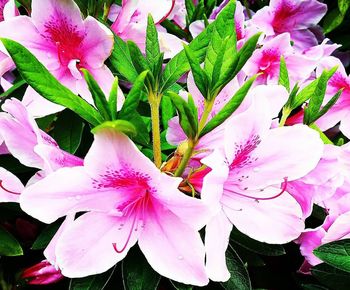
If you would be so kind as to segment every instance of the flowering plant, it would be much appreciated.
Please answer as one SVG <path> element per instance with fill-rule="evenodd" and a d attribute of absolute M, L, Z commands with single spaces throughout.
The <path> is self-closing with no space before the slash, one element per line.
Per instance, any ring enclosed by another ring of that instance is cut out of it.
<path fill-rule="evenodd" d="M 336 6 L 316 0 L 224 1 L 209 0 L 115 1 L 31 0 L 1 0 L 0 5 L 0 75 L 1 79 L 0 148 L 0 282 L 2 289 L 34 289 L 32 285 L 50 285 L 51 289 L 228 289 L 348 289 L 350 282 L 350 181 L 349 116 L 350 78 L 345 71 L 349 63 L 348 43 L 336 36 L 346 25 L 349 2 L 339 0 Z"/>

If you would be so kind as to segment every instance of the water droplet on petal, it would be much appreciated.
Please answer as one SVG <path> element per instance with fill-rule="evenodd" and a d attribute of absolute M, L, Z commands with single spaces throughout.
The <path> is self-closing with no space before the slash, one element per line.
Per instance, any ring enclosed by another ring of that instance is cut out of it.
<path fill-rule="evenodd" d="M 254 169 L 253 167 L 253 172 L 259 172 L 260 170 L 260 168 L 259 167 L 255 167 Z"/>
<path fill-rule="evenodd" d="M 71 197 L 68 197 L 68 200 L 73 200 L 73 197 L 69 196 Z"/>
<path fill-rule="evenodd" d="M 184 258 L 184 257 L 180 255 L 177 257 L 179 260 L 183 260 Z"/>
<path fill-rule="evenodd" d="M 80 197 L 82 196 L 79 195 L 75 196 L 76 201 L 77 200 L 80 200 L 82 198 Z"/>

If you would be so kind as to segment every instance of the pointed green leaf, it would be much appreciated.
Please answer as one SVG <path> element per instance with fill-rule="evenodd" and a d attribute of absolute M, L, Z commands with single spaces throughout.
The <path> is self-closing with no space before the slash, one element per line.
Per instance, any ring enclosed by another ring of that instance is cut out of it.
<path fill-rule="evenodd" d="M 22 77 L 32 88 L 45 98 L 50 101 L 70 109 L 79 115 L 88 122 L 95 126 L 103 122 L 103 119 L 99 112 L 84 100 L 73 93 L 59 82 L 38 60 L 35 56 L 30 53 L 24 46 L 12 40 L 2 38 L 2 42 L 9 53 Z"/>
<path fill-rule="evenodd" d="M 192 106 L 191 106 L 181 97 L 177 94 L 173 92 L 169 91 L 167 94 L 169 95 L 178 113 L 180 121 L 180 124 L 182 128 L 185 133 L 189 138 L 193 138 L 196 136 L 197 132 L 197 127 L 196 125 L 198 121 L 195 118 L 196 113 L 191 110 Z"/>
<path fill-rule="evenodd" d="M 54 125 L 54 129 L 52 131 L 53 138 L 56 140 L 60 148 L 72 154 L 76 152 L 81 142 L 84 126 L 85 125 L 82 121 L 77 115 L 72 112 L 68 110 L 64 110 L 63 112 L 59 114 L 57 120 Z"/>
<path fill-rule="evenodd" d="M 0 226 L 0 256 L 18 256 L 23 255 L 23 251 L 20 244 L 19 243 L 13 236 L 13 235 Z"/>
<path fill-rule="evenodd" d="M 234 18 L 236 4 L 236 0 L 230 0 L 225 9 L 221 11 L 220 16 L 216 20 L 216 24 L 212 33 L 210 42 L 208 46 L 204 64 L 204 69 L 210 79 L 214 78 L 213 77 L 213 72 L 216 61 L 219 56 L 224 40 L 227 39 L 227 48 L 224 54 L 224 60 L 230 60 L 236 53 L 236 32 Z M 230 67 L 230 61 L 223 63 L 222 71 L 226 71 L 227 67 Z"/>
<path fill-rule="evenodd" d="M 202 131 L 201 131 L 199 136 L 201 137 L 210 132 L 220 125 L 227 119 L 231 116 L 240 105 L 244 99 L 257 76 L 255 76 L 246 81 L 245 83 L 234 95 L 220 111 L 206 124 Z"/>
<path fill-rule="evenodd" d="M 132 83 L 134 82 L 138 75 L 138 73 L 136 69 L 133 64 L 127 44 L 118 36 L 114 34 L 114 46 L 112 52 L 112 53 L 109 59 L 111 63 L 115 70 L 119 73 L 127 80 Z"/>
<path fill-rule="evenodd" d="M 278 83 L 286 88 L 289 93 L 290 91 L 290 84 L 288 71 L 285 60 L 283 56 L 281 56 L 280 65 L 279 81 Z"/>
<path fill-rule="evenodd" d="M 126 119 L 126 120 L 132 116 L 135 113 L 141 99 L 143 92 L 145 79 L 149 71 L 143 71 L 136 79 L 132 88 L 128 94 L 121 110 L 118 114 L 118 117 L 122 119 Z"/>
<path fill-rule="evenodd" d="M 337 69 L 337 67 L 333 67 L 330 71 L 326 70 L 324 70 L 320 77 L 317 79 L 318 81 L 316 86 L 315 89 L 310 97 L 311 97 L 308 105 L 305 109 L 304 120 L 304 124 L 311 124 L 312 122 L 311 120 L 315 119 L 322 105 L 326 92 L 328 80 L 331 78 Z"/>
<path fill-rule="evenodd" d="M 349 273 L 338 269 L 324 263 L 312 267 L 311 272 L 313 277 L 314 277 L 324 285 L 328 287 L 327 290 L 331 289 L 334 290 L 346 290 L 350 289 L 350 282 Z"/>
<path fill-rule="evenodd" d="M 87 69 L 81 69 L 84 75 L 84 77 L 86 81 L 90 92 L 94 101 L 94 103 L 96 107 L 105 120 L 111 120 L 111 114 L 109 110 L 109 106 L 106 97 L 104 93 L 96 81 Z"/>
<path fill-rule="evenodd" d="M 245 267 L 242 261 L 238 255 L 231 246 L 230 246 L 226 252 L 226 261 L 228 269 L 231 275 L 228 281 L 220 284 L 227 290 L 237 289 L 242 290 L 250 290 L 252 289 L 250 280 L 247 269 Z"/>
<path fill-rule="evenodd" d="M 52 239 L 57 232 L 62 223 L 62 220 L 59 220 L 47 226 L 46 227 L 40 234 L 36 239 L 33 244 L 31 248 L 33 250 L 41 250 L 46 248 L 49 244 Z"/>
<path fill-rule="evenodd" d="M 186 56 L 191 67 L 191 69 L 194 79 L 196 85 L 199 90 L 205 99 L 208 97 L 208 92 L 207 87 L 208 89 L 208 80 L 205 73 L 200 66 L 200 64 L 189 46 L 184 45 L 184 49 L 186 54 Z"/>
<path fill-rule="evenodd" d="M 115 77 L 113 82 L 111 90 L 109 94 L 108 103 L 109 110 L 111 114 L 112 120 L 115 120 L 117 117 L 117 112 L 118 104 L 117 102 L 118 98 L 119 82 L 118 77 Z"/>
<path fill-rule="evenodd" d="M 323 261 L 330 265 L 343 271 L 350 272 L 350 239 L 344 239 L 322 245 L 313 251 L 314 255 Z"/>
<path fill-rule="evenodd" d="M 207 52 L 207 48 L 210 42 L 212 34 L 216 26 L 219 26 L 223 21 L 219 19 L 226 17 L 228 13 L 232 12 L 232 5 L 226 5 L 215 21 L 211 24 L 195 38 L 190 42 L 189 46 L 198 60 L 201 64 L 204 60 Z M 164 92 L 173 84 L 185 73 L 191 68 L 187 60 L 186 55 L 184 50 L 182 50 L 169 61 L 164 70 L 161 81 L 161 92 Z"/>
<path fill-rule="evenodd" d="M 127 45 L 130 53 L 131 56 L 132 54 L 132 62 L 137 72 L 140 73 L 144 71 L 149 69 L 149 66 L 145 58 L 140 49 L 135 43 L 131 41 L 127 41 Z"/>
<path fill-rule="evenodd" d="M 157 63 L 160 56 L 160 49 L 159 45 L 158 34 L 153 18 L 151 14 L 149 14 L 148 17 L 146 39 L 146 57 L 152 72 L 153 74 L 157 73 L 155 71 L 156 63 Z"/>

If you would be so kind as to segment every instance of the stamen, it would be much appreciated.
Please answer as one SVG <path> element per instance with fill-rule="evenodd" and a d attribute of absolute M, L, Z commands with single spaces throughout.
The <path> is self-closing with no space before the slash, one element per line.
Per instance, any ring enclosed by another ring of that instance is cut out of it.
<path fill-rule="evenodd" d="M 21 193 L 15 192 L 7 189 L 3 186 L 3 182 L 4 181 L 0 180 L 0 189 L 2 189 L 7 192 L 11 194 L 18 195 L 22 194 Z"/>
<path fill-rule="evenodd" d="M 286 191 L 288 183 L 287 177 L 285 177 L 281 187 L 281 193 L 280 191 L 277 195 L 270 197 L 265 197 L 267 198 L 261 197 L 255 197 L 239 193 L 232 191 L 226 189 L 226 191 L 233 193 L 237 195 L 251 199 L 258 200 L 256 201 L 263 200 L 271 200 L 276 198 L 280 196 Z"/>
<path fill-rule="evenodd" d="M 135 223 L 137 218 L 137 214 L 135 214 L 134 217 L 129 233 L 126 241 L 123 247 L 119 250 L 117 247 L 117 243 L 112 243 L 114 250 L 119 254 L 123 252 L 126 248 L 130 240 L 132 233 L 134 229 Z"/>
<path fill-rule="evenodd" d="M 156 23 L 156 24 L 160 24 L 161 23 L 170 15 L 174 8 L 175 4 L 175 0 L 172 0 L 172 5 L 170 9 L 167 14 Z"/>

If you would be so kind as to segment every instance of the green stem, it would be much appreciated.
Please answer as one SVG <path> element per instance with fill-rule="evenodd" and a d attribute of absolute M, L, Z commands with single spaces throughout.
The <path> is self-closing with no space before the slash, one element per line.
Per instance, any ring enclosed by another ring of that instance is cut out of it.
<path fill-rule="evenodd" d="M 191 157 L 195 146 L 195 142 L 192 141 L 194 140 L 189 139 L 187 142 L 188 146 L 182 158 L 179 166 L 176 170 L 174 175 L 176 176 L 174 177 L 181 177 L 184 172 Z"/>
<path fill-rule="evenodd" d="M 334 145 L 334 144 L 322 131 L 315 123 L 313 123 L 309 125 L 309 127 L 315 130 L 319 133 L 320 137 L 324 143 L 325 144 L 330 144 Z"/>
<path fill-rule="evenodd" d="M 291 112 L 292 111 L 288 108 L 284 107 L 282 111 L 282 115 L 279 125 L 279 127 L 283 127 L 285 124 L 285 123 Z"/>
<path fill-rule="evenodd" d="M 161 95 L 156 95 L 152 93 L 151 92 L 149 96 L 149 100 L 151 111 L 152 135 L 153 150 L 154 158 L 154 163 L 159 169 L 162 163 L 161 150 L 160 126 L 160 120 L 159 109 L 161 97 Z"/>
<path fill-rule="evenodd" d="M 187 144 L 188 146 L 182 158 L 179 166 L 175 172 L 175 176 L 177 177 L 181 176 L 186 168 L 191 157 L 192 157 L 193 151 L 199 140 L 198 141 L 198 136 L 200 132 L 204 127 L 211 112 L 214 104 L 215 99 L 214 97 L 211 101 L 207 102 L 205 102 L 205 107 L 201 118 L 198 127 L 198 133 L 194 140 L 190 139 L 187 140 Z"/>

